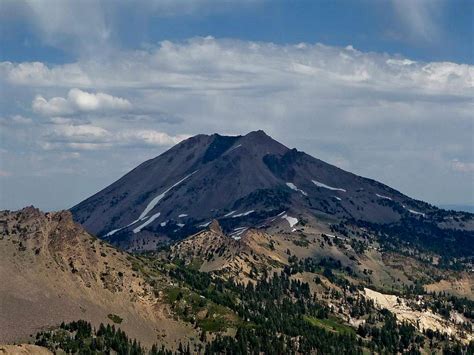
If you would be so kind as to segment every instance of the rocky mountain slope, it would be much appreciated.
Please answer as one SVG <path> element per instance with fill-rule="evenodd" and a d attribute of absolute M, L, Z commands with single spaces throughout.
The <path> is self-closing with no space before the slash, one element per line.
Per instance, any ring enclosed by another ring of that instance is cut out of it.
<path fill-rule="evenodd" d="M 443 304 L 447 299 L 442 297 L 438 299 L 431 293 L 433 284 L 451 284 L 444 288 L 438 288 L 436 292 L 463 297 L 470 305 L 474 299 L 472 274 L 439 270 L 436 266 L 420 262 L 414 258 L 392 252 L 388 253 L 381 250 L 378 243 L 361 236 L 337 237 L 323 224 L 307 224 L 291 234 L 277 227 L 265 231 L 252 229 L 244 231 L 238 240 L 227 237 L 214 221 L 209 229 L 200 232 L 172 245 L 168 257 L 174 261 L 227 280 L 233 280 L 244 283 L 257 283 L 268 276 L 282 273 L 289 274 L 291 279 L 308 284 L 311 294 L 321 302 L 339 310 L 337 315 L 353 326 L 365 323 L 367 319 L 358 317 L 351 304 L 347 300 L 361 297 L 373 303 L 374 307 L 379 310 L 386 309 L 396 315 L 399 322 L 407 322 L 420 331 L 432 330 L 460 339 L 467 343 L 474 339 L 472 328 L 472 312 L 468 311 L 463 315 L 467 308 L 461 307 L 455 310 L 449 306 L 447 313 L 436 311 L 430 304 Z M 466 289 L 455 289 L 449 279 L 468 285 Z M 419 291 L 412 292 L 417 286 Z"/>
<path fill-rule="evenodd" d="M 187 264 L 204 272 L 214 272 L 219 275 L 227 278 L 231 277 L 246 282 L 260 278 L 263 270 L 270 270 L 272 266 L 277 269 L 282 267 L 287 262 L 287 255 L 279 255 L 272 246 L 274 242 L 273 236 L 263 232 L 255 230 L 242 231 L 242 238 L 237 239 L 231 238 L 224 233 L 215 219 L 208 228 L 177 243 L 171 246 L 170 258 L 182 260 Z"/>
<path fill-rule="evenodd" d="M 160 274 L 154 273 L 154 288 L 141 270 L 140 261 L 134 257 L 122 252 L 91 236 L 72 220 L 71 212 L 43 213 L 31 206 L 18 212 L 0 211 L 0 343 L 26 340 L 38 331 L 72 320 L 85 319 L 97 326 L 100 323 L 118 324 L 132 336 L 145 344 L 152 344 L 159 341 L 173 348 L 177 346 L 177 340 L 196 335 L 194 329 L 188 324 L 175 320 L 159 291 L 169 286 L 170 279 Z"/>
<path fill-rule="evenodd" d="M 126 248 L 140 250 L 154 249 L 163 241 L 182 238 L 203 229 L 214 219 L 218 219 L 224 231 L 228 233 L 235 229 L 268 223 L 282 212 L 287 212 L 289 228 L 299 215 L 308 214 L 339 219 L 347 219 L 379 224 L 396 223 L 405 218 L 419 220 L 428 218 L 439 210 L 423 202 L 412 199 L 393 189 L 376 181 L 352 174 L 294 149 L 289 149 L 261 131 L 255 131 L 243 136 L 199 135 L 185 140 L 159 156 L 142 164 L 111 185 L 71 209 L 75 219 L 91 233 Z"/>

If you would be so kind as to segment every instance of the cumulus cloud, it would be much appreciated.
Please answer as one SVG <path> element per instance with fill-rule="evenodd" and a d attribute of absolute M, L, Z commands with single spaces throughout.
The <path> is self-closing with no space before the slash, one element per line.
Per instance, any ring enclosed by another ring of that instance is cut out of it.
<path fill-rule="evenodd" d="M 32 103 L 32 107 L 35 112 L 45 115 L 53 116 L 74 114 L 73 108 L 71 108 L 67 99 L 60 97 L 56 97 L 49 100 L 49 101 L 42 96 L 38 94 L 34 99 Z"/>
<path fill-rule="evenodd" d="M 131 103 L 127 100 L 119 97 L 115 97 L 101 92 L 95 93 L 91 93 L 77 89 L 70 89 L 66 98 L 60 97 L 54 97 L 49 100 L 40 95 L 36 96 L 32 103 L 32 107 L 35 112 L 47 116 L 54 116 L 69 115 L 81 112 L 108 111 L 123 111 L 130 110 L 132 107 Z"/>

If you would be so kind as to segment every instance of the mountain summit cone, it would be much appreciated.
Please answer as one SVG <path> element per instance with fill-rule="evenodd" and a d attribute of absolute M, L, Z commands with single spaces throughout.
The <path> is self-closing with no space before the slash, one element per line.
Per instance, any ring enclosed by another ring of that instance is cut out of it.
<path fill-rule="evenodd" d="M 298 220 L 298 216 L 321 215 L 337 219 L 351 219 L 377 223 L 390 223 L 398 221 L 406 215 L 421 218 L 434 209 L 429 204 L 414 200 L 383 184 L 348 172 L 294 149 L 290 149 L 260 130 L 251 132 L 244 136 L 198 135 L 183 141 L 157 157 L 143 163 L 109 186 L 71 209 L 75 219 L 90 232 L 125 248 L 153 249 L 162 242 L 172 239 L 180 239 L 207 227 L 213 219 L 218 220 L 224 232 L 228 233 L 246 227 L 254 227 L 267 223 L 284 212 L 290 228 Z"/>

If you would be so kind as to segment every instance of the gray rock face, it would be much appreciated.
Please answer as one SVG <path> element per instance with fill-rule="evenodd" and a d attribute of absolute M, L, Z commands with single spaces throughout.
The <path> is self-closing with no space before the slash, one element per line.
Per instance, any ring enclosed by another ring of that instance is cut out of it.
<path fill-rule="evenodd" d="M 352 174 L 294 149 L 289 149 L 261 131 L 255 131 L 243 136 L 198 135 L 184 141 L 157 157 L 143 163 L 111 185 L 72 208 L 75 220 L 79 222 L 91 233 L 123 245 L 140 236 L 178 239 L 208 226 L 213 219 L 218 219 L 224 231 L 230 231 L 243 219 L 250 225 L 256 225 L 281 212 L 290 210 L 295 214 L 326 214 L 337 218 L 358 219 L 371 222 L 386 223 L 397 221 L 404 215 L 419 213 L 420 218 L 433 208 L 427 204 L 411 199 L 395 190 L 378 182 Z"/>

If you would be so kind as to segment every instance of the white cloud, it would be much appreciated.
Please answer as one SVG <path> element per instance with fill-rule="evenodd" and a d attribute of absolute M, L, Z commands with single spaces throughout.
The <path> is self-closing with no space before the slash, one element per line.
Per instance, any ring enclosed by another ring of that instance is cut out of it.
<path fill-rule="evenodd" d="M 49 100 L 40 95 L 36 96 L 32 103 L 32 107 L 35 112 L 47 116 L 54 116 L 69 115 L 81 112 L 108 111 L 126 111 L 131 109 L 132 105 L 128 100 L 99 92 L 95 94 L 86 92 L 79 89 L 70 89 L 66 98 L 60 97 L 54 97 Z"/>
<path fill-rule="evenodd" d="M 11 118 L 14 123 L 19 124 L 27 124 L 32 123 L 32 119 L 28 117 L 25 117 L 21 115 L 13 115 Z"/>
<path fill-rule="evenodd" d="M 0 117 L 0 125 L 16 125 L 18 126 L 31 124 L 33 122 L 31 118 L 22 116 L 23 115 L 13 115 L 9 117 Z"/>
<path fill-rule="evenodd" d="M 62 65 L 50 68 L 46 64 L 39 62 L 11 63 L 12 62 L 0 62 L 0 72 L 7 82 L 16 85 L 23 85 L 39 87 L 44 86 L 49 87 L 53 86 L 74 87 L 79 87 L 90 86 L 92 82 L 90 78 L 85 74 L 78 63 Z"/>
<path fill-rule="evenodd" d="M 117 53 L 112 61 L 101 63 L 87 60 L 72 64 L 52 66 L 36 63 L 13 63 L 5 62 L 0 65 L 9 83 L 15 85 L 93 88 L 106 88 L 195 90 L 202 92 L 213 90 L 276 90 L 309 85 L 322 89 L 325 84 L 329 84 L 329 88 L 345 86 L 351 88 L 369 89 L 380 92 L 401 91 L 416 94 L 454 94 L 467 96 L 473 87 L 474 68 L 468 65 L 444 62 L 423 63 L 386 55 L 360 52 L 352 48 L 348 49 L 321 45 L 280 45 L 229 40 L 217 40 L 211 37 L 193 39 L 183 43 L 162 42 L 158 47 L 149 50 Z"/>
<path fill-rule="evenodd" d="M 139 130 L 135 131 L 131 131 L 123 132 L 118 135 L 118 142 L 123 144 L 129 142 L 133 144 L 142 143 L 152 146 L 169 146 L 174 145 L 185 139 L 189 138 L 191 136 L 182 134 L 175 136 L 171 136 L 166 133 L 153 130 Z"/>
<path fill-rule="evenodd" d="M 157 147 L 174 145 L 185 139 L 189 138 L 189 135 L 179 135 L 173 136 L 161 131 L 140 129 L 108 130 L 102 127 L 89 124 L 77 125 L 67 124 L 56 124 L 52 126 L 45 135 L 44 139 L 41 143 L 41 147 L 46 150 L 60 150 L 66 148 L 81 150 L 101 150 L 113 147 L 142 147 L 151 146 Z"/>
<path fill-rule="evenodd" d="M 464 162 L 457 160 L 459 159 L 455 159 L 451 162 L 452 164 L 451 166 L 453 170 L 457 172 L 470 173 L 474 172 L 474 162 Z"/>
<path fill-rule="evenodd" d="M 49 101 L 42 96 L 38 94 L 34 99 L 32 103 L 32 107 L 35 112 L 48 116 L 69 115 L 74 113 L 73 109 L 65 98 L 59 97 L 55 97 L 49 100 Z"/>
<path fill-rule="evenodd" d="M 111 135 L 106 129 L 99 127 L 91 125 L 76 125 L 78 126 L 70 125 L 58 125 L 53 130 L 53 134 L 58 137 L 69 139 L 73 139 L 83 141 L 92 142 L 98 140 L 102 140 Z"/>
<path fill-rule="evenodd" d="M 78 110 L 87 112 L 91 111 L 104 110 L 129 110 L 132 106 L 128 100 L 121 98 L 112 96 L 107 94 L 101 93 L 94 94 L 85 92 L 78 89 L 71 89 L 68 94 L 68 101 Z"/>

